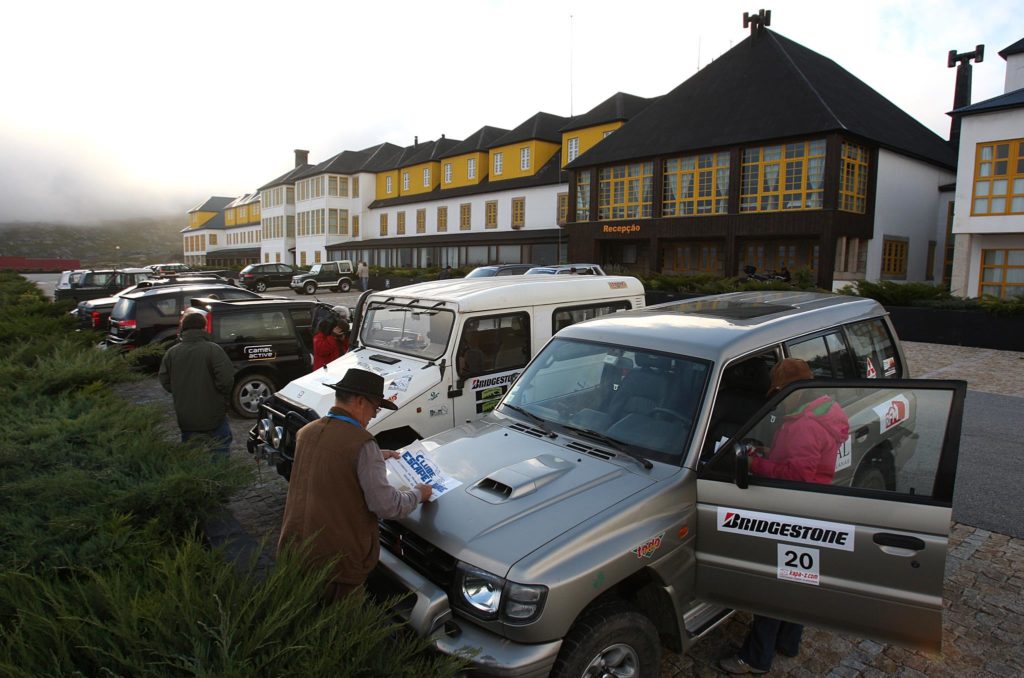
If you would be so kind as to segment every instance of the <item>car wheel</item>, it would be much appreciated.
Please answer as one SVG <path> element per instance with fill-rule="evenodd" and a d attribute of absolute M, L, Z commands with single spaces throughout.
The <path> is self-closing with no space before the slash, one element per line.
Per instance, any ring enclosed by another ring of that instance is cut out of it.
<path fill-rule="evenodd" d="M 616 601 L 598 606 L 575 623 L 564 640 L 551 675 L 560 678 L 596 678 L 606 676 L 631 677 L 636 678 L 658 675 L 661 649 L 657 630 L 650 619 L 626 603 Z"/>
<path fill-rule="evenodd" d="M 262 293 L 267 290 L 267 286 L 266 282 L 262 280 L 258 280 L 255 284 L 254 289 L 257 293 Z"/>
<path fill-rule="evenodd" d="M 351 283 L 346 279 L 342 279 L 338 285 L 338 290 L 343 293 L 349 292 L 351 288 Z"/>
<path fill-rule="evenodd" d="M 315 293 L 317 289 L 317 283 L 313 281 L 307 281 L 303 286 L 303 290 L 305 294 L 311 295 Z"/>
<path fill-rule="evenodd" d="M 244 418 L 253 419 L 257 417 L 260 403 L 274 393 L 275 389 L 273 382 L 266 376 L 262 374 L 246 374 L 237 380 L 232 395 L 232 405 L 237 414 Z"/>

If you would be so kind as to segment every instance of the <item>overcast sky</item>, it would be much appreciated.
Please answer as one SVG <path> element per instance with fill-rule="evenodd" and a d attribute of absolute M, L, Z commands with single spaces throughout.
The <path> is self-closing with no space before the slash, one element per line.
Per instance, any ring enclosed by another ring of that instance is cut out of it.
<path fill-rule="evenodd" d="M 664 94 L 746 37 L 741 13 L 760 8 L 747 2 L 557 0 L 393 2 L 239 2 L 223 0 L 179 0 L 173 3 L 55 0 L 11 3 L 4 10 L 4 36 L 0 46 L 0 221 L 85 221 L 182 212 L 212 195 L 234 196 L 249 192 L 293 167 L 293 148 L 309 149 L 313 164 L 345 149 L 359 149 L 385 141 L 401 145 L 440 137 L 463 139 L 484 124 L 511 129 L 539 110 L 559 115 L 582 114 L 618 90 L 646 97 Z M 985 62 L 974 67 L 974 102 L 1002 94 L 1006 63 L 996 53 L 1024 36 L 1019 0 L 863 0 L 856 2 L 778 0 L 770 4 L 773 30 L 836 61 L 938 134 L 947 137 L 956 70 L 946 68 L 946 53 L 986 45 Z"/>

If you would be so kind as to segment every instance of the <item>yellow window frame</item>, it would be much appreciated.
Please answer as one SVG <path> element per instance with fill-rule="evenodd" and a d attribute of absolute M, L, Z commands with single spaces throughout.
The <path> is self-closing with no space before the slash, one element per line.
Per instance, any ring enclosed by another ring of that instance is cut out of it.
<path fill-rule="evenodd" d="M 881 276 L 893 278 L 905 278 L 907 273 L 907 268 L 909 245 L 907 241 L 888 238 L 883 238 L 883 245 Z"/>
<path fill-rule="evenodd" d="M 598 189 L 598 219 L 617 219 L 648 218 L 652 216 L 653 194 L 653 161 L 648 161 L 602 168 L 599 172 Z"/>
<path fill-rule="evenodd" d="M 437 209 L 437 232 L 447 232 L 447 222 L 448 210 L 447 206 L 439 206 Z"/>
<path fill-rule="evenodd" d="M 727 151 L 672 158 L 663 161 L 662 216 L 685 216 L 715 214 L 724 214 L 728 212 L 728 204 L 730 164 L 730 155 Z"/>
<path fill-rule="evenodd" d="M 995 216 L 1013 214 L 1024 214 L 1024 138 L 980 143 L 976 146 L 975 166 L 971 212 L 971 216 Z"/>
<path fill-rule="evenodd" d="M 826 155 L 826 144 L 824 138 L 804 141 L 748 148 L 742 151 L 740 198 L 740 212 L 802 211 L 822 208 L 824 195 L 824 170 Z"/>
<path fill-rule="evenodd" d="M 460 206 L 460 230 L 471 230 L 471 203 L 462 203 Z"/>
<path fill-rule="evenodd" d="M 839 200 L 839 210 L 862 214 L 866 213 L 869 162 L 868 149 L 863 146 L 844 141 L 841 153 L 841 166 Z"/>
<path fill-rule="evenodd" d="M 1016 297 L 1024 298 L 1024 249 L 1018 248 L 996 248 L 981 250 L 981 265 L 979 275 L 979 294 L 1004 298 Z M 1011 273 L 1015 273 L 1014 280 L 1008 280 Z"/>
<path fill-rule="evenodd" d="M 426 225 L 426 208 L 421 208 L 416 210 L 416 234 L 424 234 L 426 231 L 425 227 Z"/>
<path fill-rule="evenodd" d="M 497 201 L 485 201 L 485 228 L 490 229 L 497 228 Z"/>
<path fill-rule="evenodd" d="M 522 228 L 525 224 L 525 197 L 512 198 L 512 228 Z"/>

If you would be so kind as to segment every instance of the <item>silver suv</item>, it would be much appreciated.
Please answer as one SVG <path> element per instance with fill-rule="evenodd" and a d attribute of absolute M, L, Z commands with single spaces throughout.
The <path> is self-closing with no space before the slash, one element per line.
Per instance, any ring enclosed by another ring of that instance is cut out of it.
<path fill-rule="evenodd" d="M 411 594 L 396 611 L 444 652 L 472 651 L 479 675 L 656 675 L 662 646 L 681 652 L 739 608 L 922 648 L 940 648 L 943 575 L 966 383 L 910 379 L 901 349 L 884 310 L 871 299 L 807 293 L 744 293 L 707 297 L 608 316 L 570 326 L 557 334 L 531 362 L 491 415 L 424 441 L 440 468 L 463 484 L 402 520 L 382 522 L 382 556 L 370 589 Z M 831 483 L 759 477 L 751 471 L 750 451 L 768 442 L 795 406 L 825 394 L 839 403 L 849 418 L 850 436 L 838 446 Z M 806 359 L 816 376 L 768 397 L 767 369 L 785 356 Z"/>

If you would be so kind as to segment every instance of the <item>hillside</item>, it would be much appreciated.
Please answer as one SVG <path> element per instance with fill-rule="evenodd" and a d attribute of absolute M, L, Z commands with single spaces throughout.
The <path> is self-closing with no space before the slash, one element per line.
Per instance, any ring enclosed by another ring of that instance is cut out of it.
<path fill-rule="evenodd" d="M 0 255 L 53 258 L 77 258 L 87 267 L 119 265 L 130 266 L 181 260 L 183 255 L 180 230 L 187 224 L 187 215 L 150 217 L 104 222 L 97 225 L 61 225 L 41 223 L 14 223 L 0 224 Z"/>

